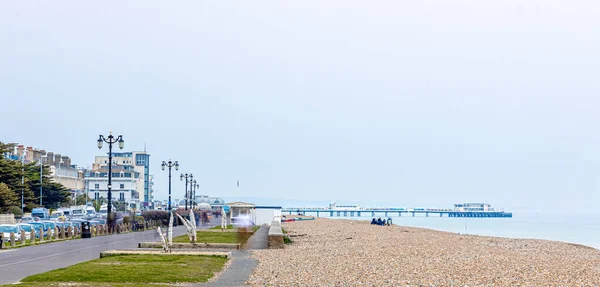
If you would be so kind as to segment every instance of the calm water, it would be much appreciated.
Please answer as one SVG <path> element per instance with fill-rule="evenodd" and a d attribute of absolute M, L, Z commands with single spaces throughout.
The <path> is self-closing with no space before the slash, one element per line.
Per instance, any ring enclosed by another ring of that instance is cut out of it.
<path fill-rule="evenodd" d="M 579 215 L 533 214 L 513 214 L 514 218 L 452 218 L 432 216 L 428 217 L 422 216 L 413 217 L 405 214 L 401 217 L 392 216 L 393 223 L 399 225 L 426 228 L 451 232 L 514 238 L 531 238 L 553 240 L 586 245 L 600 249 L 600 214 L 588 215 Z M 320 216 L 328 218 L 369 220 L 373 217 L 363 215 L 362 217 L 338 217 Z M 376 214 L 377 218 L 384 215 Z"/>

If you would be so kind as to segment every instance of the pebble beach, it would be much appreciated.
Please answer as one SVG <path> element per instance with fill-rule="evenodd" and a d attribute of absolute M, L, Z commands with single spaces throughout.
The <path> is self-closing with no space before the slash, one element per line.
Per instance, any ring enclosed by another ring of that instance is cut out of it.
<path fill-rule="evenodd" d="M 581 245 L 536 239 L 514 239 L 460 234 L 417 228 L 397 226 L 377 226 L 364 221 L 317 219 L 313 221 L 302 221 L 283 223 L 283 227 L 293 242 L 282 249 L 252 251 L 252 257 L 258 260 L 258 265 L 246 283 L 252 286 L 600 286 L 600 250 Z"/>

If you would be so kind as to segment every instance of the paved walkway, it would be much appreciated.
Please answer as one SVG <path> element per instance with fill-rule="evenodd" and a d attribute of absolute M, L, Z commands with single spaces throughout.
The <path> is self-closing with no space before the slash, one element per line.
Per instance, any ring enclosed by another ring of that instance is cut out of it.
<path fill-rule="evenodd" d="M 195 284 L 189 286 L 208 287 L 221 287 L 219 286 L 232 287 L 245 286 L 245 283 L 253 271 L 257 264 L 256 260 L 251 258 L 249 250 L 262 249 L 267 249 L 268 235 L 269 226 L 264 225 L 248 239 L 245 250 L 234 250 L 232 253 L 232 261 L 227 270 L 220 275 L 215 281 L 208 283 Z"/>

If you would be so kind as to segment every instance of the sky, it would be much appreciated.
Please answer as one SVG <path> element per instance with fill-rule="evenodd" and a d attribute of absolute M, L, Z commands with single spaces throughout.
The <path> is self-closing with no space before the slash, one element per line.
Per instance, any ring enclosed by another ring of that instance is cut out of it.
<path fill-rule="evenodd" d="M 464 0 L 448 1 L 305 1 L 100 1 L 0 1 L 0 141 L 18 143 L 70 156 L 74 164 L 91 167 L 94 157 L 108 152 L 96 148 L 98 134 L 123 134 L 126 151 L 145 149 L 151 154 L 151 173 L 155 175 L 156 198 L 167 199 L 168 173 L 160 169 L 161 161 L 178 160 L 181 172 L 192 173 L 201 185 L 197 192 L 229 199 L 248 199 L 260 204 L 304 205 L 334 202 L 366 206 L 449 207 L 458 202 L 486 202 L 509 211 L 534 211 L 599 212 L 600 192 L 600 96 L 600 36 L 600 3 L 596 1 L 515 0 L 493 1 Z M 174 198 L 183 198 L 184 184 L 177 179 L 172 186 Z"/>

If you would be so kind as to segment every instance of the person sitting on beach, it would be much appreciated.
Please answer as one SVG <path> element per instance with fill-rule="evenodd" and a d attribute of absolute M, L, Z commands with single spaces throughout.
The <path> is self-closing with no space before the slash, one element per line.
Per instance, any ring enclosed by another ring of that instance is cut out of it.
<path fill-rule="evenodd" d="M 383 222 L 382 222 L 381 218 L 378 218 L 377 220 L 377 224 L 380 225 L 382 225 Z"/>
<path fill-rule="evenodd" d="M 391 217 L 388 217 L 387 224 L 389 227 L 392 223 L 392 221 Z"/>
<path fill-rule="evenodd" d="M 383 219 L 382 222 L 382 226 L 385 226 L 386 224 L 386 219 Z"/>
<path fill-rule="evenodd" d="M 373 225 L 377 224 L 377 222 L 375 218 L 373 218 L 371 222 L 371 225 Z"/>

